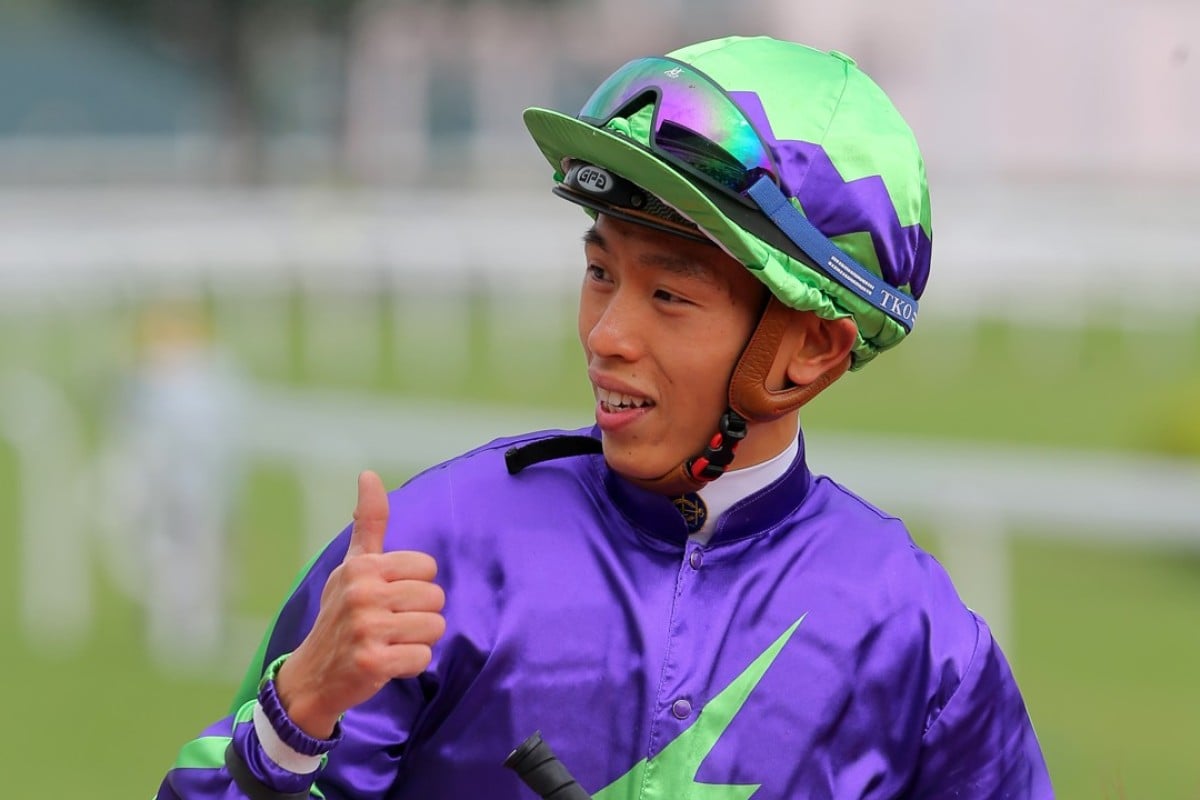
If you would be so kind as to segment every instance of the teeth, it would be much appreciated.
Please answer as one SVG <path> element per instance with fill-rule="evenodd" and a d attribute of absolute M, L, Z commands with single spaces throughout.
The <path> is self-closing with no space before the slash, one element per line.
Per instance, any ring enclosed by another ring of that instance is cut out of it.
<path fill-rule="evenodd" d="M 640 408 L 653 404 L 646 398 L 638 397 L 597 387 L 597 397 L 600 403 L 609 409 L 632 408 Z"/>

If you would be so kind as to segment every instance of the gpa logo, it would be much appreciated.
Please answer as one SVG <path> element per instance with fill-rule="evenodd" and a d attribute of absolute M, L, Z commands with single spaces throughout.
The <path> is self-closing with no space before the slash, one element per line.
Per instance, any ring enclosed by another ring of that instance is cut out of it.
<path fill-rule="evenodd" d="M 576 181 L 581 188 L 593 193 L 604 194 L 614 181 L 608 172 L 595 167 L 587 166 L 581 168 L 576 174 Z"/>

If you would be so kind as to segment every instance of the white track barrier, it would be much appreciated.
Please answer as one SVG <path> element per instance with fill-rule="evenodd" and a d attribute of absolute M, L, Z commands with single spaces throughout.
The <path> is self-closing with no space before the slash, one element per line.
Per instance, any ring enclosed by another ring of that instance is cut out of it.
<path fill-rule="evenodd" d="M 830 475 L 871 502 L 936 535 L 938 549 L 967 602 L 987 616 L 999 640 L 1013 650 L 1008 537 L 1018 530 L 1036 530 L 1041 536 L 1127 544 L 1200 547 L 1200 462 L 976 444 L 942 444 L 885 437 L 820 433 L 807 435 L 810 464 L 815 472 Z M 534 411 L 444 403 L 420 403 L 351 394 L 247 386 L 239 454 L 243 464 L 292 472 L 303 491 L 302 531 L 269 533 L 291 543 L 280 557 L 298 565 L 347 523 L 354 475 L 363 468 L 408 475 L 500 436 L 549 427 L 572 427 L 588 423 L 586 412 Z M 5 378 L 0 395 L 0 432 L 16 449 L 21 491 L 21 604 L 25 628 L 34 643 L 62 648 L 83 642 L 91 623 L 92 591 L 88 578 L 95 555 L 103 548 L 138 546 L 131 538 L 105 538 L 85 513 L 90 495 L 79 487 L 101 486 L 93 477 L 100 464 L 85 452 L 76 413 L 54 387 L 31 376 Z M 233 652 L 211 654 L 213 669 L 244 658 L 248 643 L 235 635 L 226 643 Z M 264 621 L 232 619 L 231 629 L 254 638 Z M 128 562 L 129 554 L 108 553 L 107 564 Z M 63 486 L 75 487 L 75 501 L 62 502 Z"/>

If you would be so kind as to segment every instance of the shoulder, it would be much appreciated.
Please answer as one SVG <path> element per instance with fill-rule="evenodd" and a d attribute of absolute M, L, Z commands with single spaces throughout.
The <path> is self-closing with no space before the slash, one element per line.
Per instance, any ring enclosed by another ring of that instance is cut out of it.
<path fill-rule="evenodd" d="M 865 525 L 892 530 L 904 528 L 904 524 L 900 518 L 877 507 L 839 482 L 826 475 L 814 475 L 806 504 L 813 507 L 812 511 L 824 513 L 835 513 Z"/>
<path fill-rule="evenodd" d="M 918 652 L 923 652 L 935 663 L 953 662 L 963 669 L 977 650 L 982 622 L 963 601 L 951 577 L 936 557 L 915 542 L 904 520 L 877 507 L 828 477 L 815 478 L 807 505 L 813 506 L 808 512 L 818 523 L 814 544 L 835 576 L 831 579 L 865 618 L 883 624 Z"/>
<path fill-rule="evenodd" d="M 813 530 L 815 544 L 835 557 L 840 570 L 853 581 L 910 596 L 915 592 L 928 588 L 931 582 L 940 586 L 950 580 L 937 560 L 915 542 L 906 523 L 899 517 L 879 508 L 827 476 L 815 476 L 808 497 L 799 510 L 798 521 Z"/>
<path fill-rule="evenodd" d="M 837 600 L 836 619 L 850 631 L 857 631 L 861 637 L 848 643 L 858 662 L 876 665 L 871 674 L 890 686 L 901 664 L 907 680 L 923 688 L 909 696 L 922 701 L 918 713 L 925 732 L 948 710 L 963 709 L 968 715 L 983 706 L 1007 709 L 1003 713 L 1022 713 L 1011 674 L 985 620 L 966 605 L 948 572 L 935 556 L 917 544 L 902 519 L 883 511 L 830 478 L 815 479 L 810 497 L 812 518 L 819 520 L 820 532 L 813 543 L 829 576 L 825 584 Z"/>
<path fill-rule="evenodd" d="M 453 458 L 430 467 L 419 473 L 390 494 L 394 497 L 406 497 L 428 491 L 439 485 L 471 491 L 483 487 L 515 491 L 530 483 L 529 475 L 544 475 L 548 472 L 578 474 L 585 469 L 586 459 L 566 457 L 541 466 L 546 468 L 523 473 L 520 480 L 515 480 L 506 462 L 508 454 L 528 444 L 563 436 L 588 436 L 589 428 L 575 430 L 549 429 L 498 438 Z"/>
<path fill-rule="evenodd" d="M 463 535 L 491 537 L 494 529 L 511 528 L 536 516 L 552 516 L 556 508 L 573 506 L 581 496 L 594 493 L 596 481 L 593 460 L 600 456 L 570 456 L 537 464 L 516 474 L 511 474 L 505 456 L 515 448 L 538 441 L 566 435 L 578 436 L 587 435 L 587 430 L 550 429 L 497 439 L 425 470 L 389 494 L 392 511 L 387 542 L 388 548 L 401 549 L 441 546 L 446 542 Z"/>

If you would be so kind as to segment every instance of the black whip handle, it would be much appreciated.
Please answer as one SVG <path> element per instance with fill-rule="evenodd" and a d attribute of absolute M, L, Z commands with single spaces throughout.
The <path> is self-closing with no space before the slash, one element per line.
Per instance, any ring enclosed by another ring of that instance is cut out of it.
<path fill-rule="evenodd" d="M 530 736 L 506 758 L 504 765 L 516 772 L 523 782 L 544 800 L 591 800 L 590 795 L 578 784 L 565 767 L 554 754 L 549 745 L 543 740 L 539 731 Z"/>

